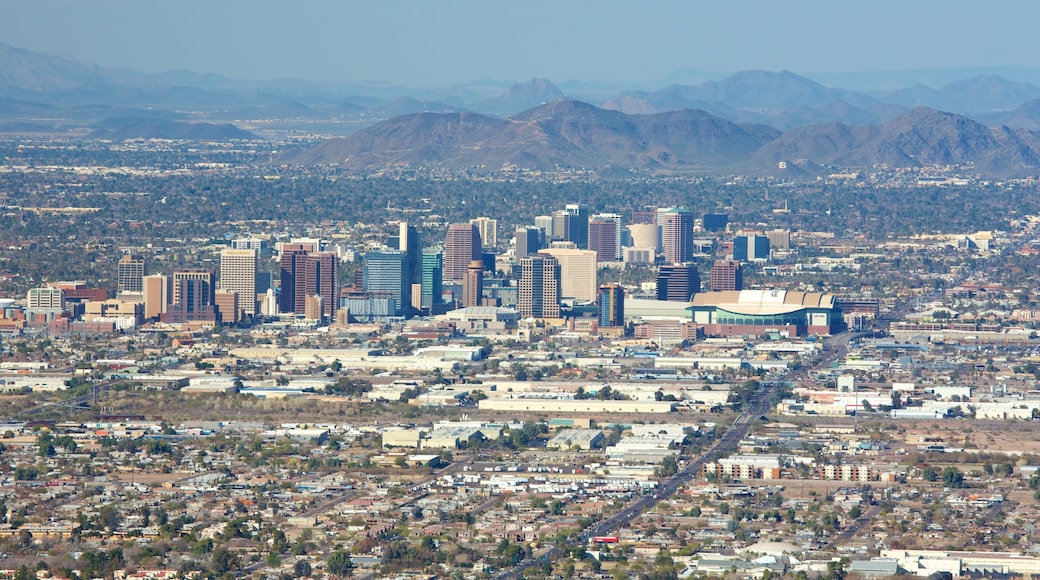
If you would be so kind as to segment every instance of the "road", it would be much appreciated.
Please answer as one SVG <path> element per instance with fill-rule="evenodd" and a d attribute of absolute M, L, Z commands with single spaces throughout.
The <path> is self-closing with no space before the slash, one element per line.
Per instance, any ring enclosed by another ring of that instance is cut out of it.
<path fill-rule="evenodd" d="M 722 436 L 707 450 L 697 457 L 687 462 L 679 473 L 663 481 L 653 495 L 642 496 L 607 518 L 591 525 L 575 540 L 571 541 L 572 547 L 579 542 L 583 545 L 591 537 L 612 535 L 618 529 L 628 525 L 659 501 L 671 497 L 680 488 L 701 474 L 704 464 L 712 461 L 720 456 L 735 451 L 739 443 L 747 434 L 752 424 L 771 410 L 773 394 L 779 386 L 831 363 L 844 355 L 853 341 L 871 334 L 864 332 L 846 332 L 825 338 L 822 354 L 813 363 L 798 370 L 789 372 L 779 380 L 763 382 L 749 400 L 744 410 Z M 553 546 L 521 562 L 511 569 L 494 576 L 497 580 L 514 580 L 519 578 L 525 570 L 539 565 L 546 560 L 553 561 L 563 553 L 563 547 Z"/>

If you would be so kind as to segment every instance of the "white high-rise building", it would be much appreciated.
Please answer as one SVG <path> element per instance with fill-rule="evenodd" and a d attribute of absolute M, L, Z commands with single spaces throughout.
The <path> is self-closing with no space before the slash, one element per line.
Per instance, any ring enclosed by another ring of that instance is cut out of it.
<path fill-rule="evenodd" d="M 479 234 L 481 238 L 481 243 L 483 248 L 493 247 L 497 246 L 497 220 L 486 217 L 480 217 L 471 219 L 469 223 L 477 226 Z"/>
<path fill-rule="evenodd" d="M 220 288 L 237 293 L 240 315 L 255 315 L 257 298 L 256 281 L 258 262 L 257 249 L 225 249 L 221 251 L 220 274 Z"/>
<path fill-rule="evenodd" d="M 597 297 L 597 252 L 589 250 L 554 248 L 539 251 L 540 254 L 553 256 L 559 262 L 561 274 L 561 296 L 581 300 L 595 301 Z"/>

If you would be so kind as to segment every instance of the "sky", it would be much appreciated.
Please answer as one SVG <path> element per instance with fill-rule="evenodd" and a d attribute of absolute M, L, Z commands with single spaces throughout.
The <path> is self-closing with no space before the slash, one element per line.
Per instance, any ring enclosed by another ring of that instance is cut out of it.
<path fill-rule="evenodd" d="M 335 81 L 375 81 L 418 86 L 443 86 L 482 79 L 523 80 L 540 76 L 557 82 L 575 80 L 595 82 L 647 82 L 662 79 L 685 68 L 728 73 L 746 69 L 789 70 L 800 74 L 945 68 L 1040 65 L 1040 55 L 1033 40 L 1040 17 L 1040 2 L 1025 0 L 989 2 L 958 0 L 807 0 L 801 1 L 593 0 L 367 0 L 0 0 L 0 42 L 34 51 L 68 56 L 105 67 L 157 72 L 182 69 L 252 80 L 283 78 Z"/>

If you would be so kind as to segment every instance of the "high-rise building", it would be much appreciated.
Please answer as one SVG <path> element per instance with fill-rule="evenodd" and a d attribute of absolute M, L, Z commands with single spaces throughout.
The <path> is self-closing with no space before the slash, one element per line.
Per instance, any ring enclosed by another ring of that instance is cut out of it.
<path fill-rule="evenodd" d="M 404 252 L 395 251 L 367 252 L 364 257 L 363 268 L 364 274 L 363 278 L 365 292 L 382 297 L 392 297 L 395 301 L 393 314 L 399 316 L 408 316 L 411 306 L 411 286 L 406 281 L 406 274 L 405 269 L 408 258 Z"/>
<path fill-rule="evenodd" d="M 125 254 L 120 257 L 117 266 L 117 292 L 122 293 L 127 292 L 138 293 L 143 291 L 142 280 L 145 274 L 145 261 L 141 256 Z"/>
<path fill-rule="evenodd" d="M 26 308 L 32 310 L 64 310 L 65 306 L 65 292 L 59 288 L 51 287 L 37 287 L 29 290 L 27 294 L 27 301 Z"/>
<path fill-rule="evenodd" d="M 589 250 L 551 248 L 539 251 L 540 254 L 553 256 L 558 261 L 561 272 L 561 296 L 590 302 L 595 301 L 597 289 L 597 270 L 596 253 Z"/>
<path fill-rule="evenodd" d="M 692 263 L 680 264 L 662 265 L 659 270 L 657 278 L 657 300 L 687 302 L 691 301 L 694 294 L 700 291 L 700 277 L 696 264 Z"/>
<path fill-rule="evenodd" d="M 542 232 L 541 238 L 544 243 L 546 243 L 550 240 L 554 239 L 553 224 L 553 216 L 549 215 L 544 215 L 540 216 L 536 216 L 533 221 L 536 228 L 540 229 Z"/>
<path fill-rule="evenodd" d="M 642 248 L 651 248 L 656 252 L 660 252 L 661 247 L 660 230 L 656 224 L 652 223 L 639 223 L 635 224 L 631 224 L 626 227 L 630 234 L 632 239 L 632 246 Z"/>
<path fill-rule="evenodd" d="M 521 274 L 518 287 L 517 309 L 521 317 L 528 318 L 558 318 L 560 314 L 560 279 L 561 275 L 558 261 L 551 256 L 538 254 L 520 260 Z"/>
<path fill-rule="evenodd" d="M 685 208 L 673 208 L 662 214 L 661 234 L 664 262 L 669 263 L 683 263 L 692 260 L 694 249 L 693 239 L 694 235 L 694 214 Z"/>
<path fill-rule="evenodd" d="M 529 256 L 541 249 L 541 230 L 538 228 L 524 227 L 516 228 L 515 237 L 515 259 L 518 260 Z"/>
<path fill-rule="evenodd" d="M 478 231 L 481 241 L 482 247 L 487 248 L 495 247 L 498 243 L 497 238 L 497 230 L 498 220 L 487 217 L 479 217 L 470 220 L 470 224 L 477 226 Z"/>
<path fill-rule="evenodd" d="M 741 262 L 766 261 L 770 258 L 770 245 L 769 238 L 763 235 L 757 234 L 749 234 L 747 235 L 739 235 L 734 238 L 733 247 L 733 259 Z"/>
<path fill-rule="evenodd" d="M 399 227 L 399 245 L 397 249 L 405 255 L 405 261 L 404 268 L 406 285 L 419 284 L 421 280 L 422 273 L 421 269 L 422 253 L 422 246 L 420 236 L 417 228 L 403 221 Z"/>
<path fill-rule="evenodd" d="M 589 220 L 589 207 L 583 204 L 566 204 L 565 209 L 572 217 L 569 223 L 569 230 L 567 240 L 575 242 L 579 249 L 588 249 Z"/>
<path fill-rule="evenodd" d="M 570 241 L 571 214 L 565 210 L 557 210 L 552 213 L 551 227 L 548 229 L 551 233 L 550 240 Z"/>
<path fill-rule="evenodd" d="M 483 286 L 484 262 L 480 260 L 475 260 L 470 263 L 463 286 L 463 298 L 462 307 L 480 306 L 482 302 Z"/>
<path fill-rule="evenodd" d="M 614 221 L 593 219 L 589 224 L 589 249 L 596 253 L 598 262 L 612 262 L 617 260 L 617 253 L 620 247 L 617 235 L 617 225 Z"/>
<path fill-rule="evenodd" d="M 633 224 L 652 224 L 656 225 L 657 221 L 657 213 L 655 209 L 650 211 L 633 211 L 631 222 Z"/>
<path fill-rule="evenodd" d="M 244 316 L 252 316 L 256 314 L 257 288 L 258 252 L 254 249 L 232 249 L 222 249 L 220 257 L 220 288 L 238 294 L 237 304 L 239 311 L 233 315 L 225 310 L 220 311 L 224 322 L 239 320 Z"/>
<path fill-rule="evenodd" d="M 296 313 L 296 283 L 297 271 L 302 269 L 302 264 L 308 254 L 307 250 L 300 248 L 287 248 L 283 246 L 280 257 L 279 311 L 283 313 Z"/>
<path fill-rule="evenodd" d="M 470 262 L 482 259 L 482 245 L 477 227 L 472 224 L 457 223 L 449 225 L 444 250 L 444 281 L 462 282 L 465 278 Z"/>
<path fill-rule="evenodd" d="M 589 226 L 590 230 L 589 234 L 590 238 L 590 244 L 589 249 L 593 249 L 591 245 L 592 243 L 592 236 L 591 225 L 592 221 L 609 221 L 615 224 L 615 255 L 614 260 L 620 260 L 622 256 L 623 236 L 625 231 L 622 225 L 622 219 L 620 214 L 614 213 L 600 213 L 592 216 Z"/>
<path fill-rule="evenodd" d="M 619 284 L 607 284 L 599 288 L 597 298 L 597 304 L 599 323 L 600 327 L 611 327 L 624 326 L 624 290 Z"/>
<path fill-rule="evenodd" d="M 725 231 L 728 224 L 728 214 L 720 213 L 707 213 L 703 215 L 702 224 L 704 230 L 714 232 L 721 231 Z"/>
<path fill-rule="evenodd" d="M 169 277 L 161 275 L 153 275 L 143 277 L 144 317 L 148 319 L 156 319 L 166 312 L 171 300 L 171 293 Z"/>
<path fill-rule="evenodd" d="M 725 291 L 739 291 L 743 289 L 742 268 L 740 261 L 730 260 L 721 260 L 715 262 L 712 267 L 710 273 L 710 289 L 712 292 Z"/>
<path fill-rule="evenodd" d="M 768 238 L 771 249 L 781 249 L 785 250 L 790 248 L 791 240 L 791 234 L 790 230 L 778 229 L 766 231 L 766 237 Z"/>
<path fill-rule="evenodd" d="M 251 250 L 255 250 L 258 255 L 268 255 L 270 250 L 268 240 L 257 238 L 240 238 L 232 240 L 230 245 L 231 249 Z"/>
<path fill-rule="evenodd" d="M 322 296 L 321 305 L 323 316 L 330 319 L 334 318 L 338 303 L 338 258 L 333 254 L 327 253 L 306 254 L 303 264 L 302 277 L 298 267 L 295 279 L 295 313 L 306 314 L 307 297 Z"/>
<path fill-rule="evenodd" d="M 238 292 L 225 288 L 221 288 L 215 291 L 214 302 L 221 321 L 225 324 L 232 324 L 236 323 L 240 320 L 239 316 L 243 310 L 239 301 L 241 296 Z"/>
<path fill-rule="evenodd" d="M 212 306 L 214 302 L 214 296 L 215 288 L 213 271 L 206 269 L 186 269 L 172 272 L 172 294 L 170 298 L 170 304 L 188 306 L 190 301 L 191 305 L 206 306 Z M 202 284 L 198 286 L 192 286 L 191 290 L 194 294 L 188 299 L 183 295 L 184 289 L 183 281 L 198 281 Z M 187 312 L 194 312 L 190 308 Z"/>
<path fill-rule="evenodd" d="M 424 311 L 429 311 L 436 305 L 441 303 L 443 290 L 442 282 L 443 278 L 443 254 L 437 249 L 428 249 L 423 251 L 422 260 L 422 276 L 421 280 L 422 290 L 422 300 L 420 306 Z"/>

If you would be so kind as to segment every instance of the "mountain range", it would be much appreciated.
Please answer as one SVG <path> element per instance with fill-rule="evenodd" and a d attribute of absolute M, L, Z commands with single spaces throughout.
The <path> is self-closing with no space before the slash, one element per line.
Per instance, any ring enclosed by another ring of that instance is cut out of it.
<path fill-rule="evenodd" d="M 850 89 L 832 87 L 793 72 L 744 71 L 729 75 L 682 70 L 665 83 L 628 90 L 618 86 L 570 81 L 559 85 L 541 78 L 513 84 L 487 79 L 450 87 L 404 87 L 375 83 L 336 83 L 292 80 L 248 81 L 186 71 L 151 74 L 104 68 L 65 57 L 36 53 L 0 44 L 0 132 L 60 132 L 75 128 L 91 136 L 114 139 L 159 137 L 193 139 L 256 137 L 230 123 L 269 135 L 277 127 L 344 136 L 279 161 L 299 163 L 335 163 L 356 170 L 405 165 L 491 170 L 507 166 L 533 168 L 580 167 L 603 171 L 653 171 L 775 173 L 784 160 L 791 171 L 821 172 L 828 167 L 917 166 L 932 164 L 970 164 L 980 173 L 996 176 L 1036 175 L 1040 166 L 1040 85 L 991 74 L 977 74 L 935 86 L 920 84 Z M 1024 79 L 1040 78 L 1038 71 L 1023 68 Z"/>

